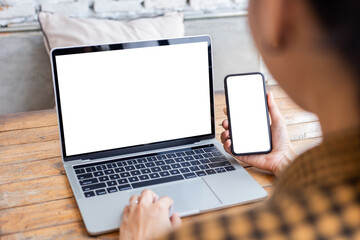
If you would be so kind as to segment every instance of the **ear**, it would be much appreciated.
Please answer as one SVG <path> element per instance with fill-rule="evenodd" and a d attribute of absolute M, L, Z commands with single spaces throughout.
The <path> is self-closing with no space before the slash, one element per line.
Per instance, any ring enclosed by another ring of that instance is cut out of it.
<path fill-rule="evenodd" d="M 264 15 L 260 18 L 262 19 L 263 33 L 265 44 L 273 48 L 281 48 L 283 44 L 285 27 L 285 18 L 286 4 L 287 0 L 262 0 L 262 6 L 261 13 Z"/>

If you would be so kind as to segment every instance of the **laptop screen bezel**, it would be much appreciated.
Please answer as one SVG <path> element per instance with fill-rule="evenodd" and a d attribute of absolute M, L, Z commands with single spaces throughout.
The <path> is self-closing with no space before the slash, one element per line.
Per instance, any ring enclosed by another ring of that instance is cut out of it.
<path fill-rule="evenodd" d="M 215 138 L 215 127 L 214 104 L 213 79 L 213 71 L 211 42 L 211 38 L 208 36 L 197 36 L 193 37 L 189 37 L 145 41 L 133 42 L 85 46 L 60 48 L 56 48 L 51 51 L 51 58 L 56 105 L 57 105 L 58 122 L 59 126 L 61 147 L 62 149 L 63 160 L 67 161 L 91 159 L 95 159 L 115 156 L 165 148 L 194 143 L 202 140 Z M 211 133 L 203 135 L 184 138 L 164 141 L 159 142 L 119 148 L 67 156 L 66 151 L 63 121 L 62 118 L 61 103 L 56 64 L 56 56 L 104 51 L 108 51 L 138 48 L 172 45 L 179 44 L 196 43 L 198 42 L 207 42 L 208 46 L 208 60 L 209 82 L 209 88 L 211 120 Z"/>

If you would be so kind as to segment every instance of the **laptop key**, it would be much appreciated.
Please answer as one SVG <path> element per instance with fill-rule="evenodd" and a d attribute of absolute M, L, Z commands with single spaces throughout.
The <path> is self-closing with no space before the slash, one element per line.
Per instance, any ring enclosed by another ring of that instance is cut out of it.
<path fill-rule="evenodd" d="M 91 197 L 95 196 L 95 193 L 92 191 L 88 192 L 86 192 L 84 193 L 85 197 Z"/>
<path fill-rule="evenodd" d="M 119 183 L 117 184 L 121 185 L 129 182 L 128 181 L 127 179 L 120 179 L 116 181 Z"/>
<path fill-rule="evenodd" d="M 193 155 L 194 159 L 199 160 L 199 159 L 203 159 L 205 158 L 201 155 Z"/>
<path fill-rule="evenodd" d="M 149 162 L 144 165 L 147 167 L 153 167 L 156 165 L 152 162 Z"/>
<path fill-rule="evenodd" d="M 119 167 L 121 168 L 116 168 L 114 169 L 116 173 L 120 173 L 125 171 L 124 167 Z"/>
<path fill-rule="evenodd" d="M 198 176 L 194 173 L 187 173 L 183 175 L 185 176 L 184 177 L 187 179 L 194 178 Z"/>
<path fill-rule="evenodd" d="M 152 156 L 153 157 L 147 157 L 146 160 L 150 161 L 153 162 L 151 161 L 156 161 L 157 160 L 156 157 Z"/>
<path fill-rule="evenodd" d="M 218 162 L 209 164 L 209 167 L 213 168 L 227 166 L 231 166 L 231 164 L 229 162 L 225 161 L 221 162 Z"/>
<path fill-rule="evenodd" d="M 140 158 L 136 160 L 138 161 L 136 162 L 141 163 L 145 163 L 148 161 L 144 158 Z"/>
<path fill-rule="evenodd" d="M 97 171 L 99 172 L 95 172 L 92 174 L 96 177 L 103 176 L 104 175 L 103 171 Z"/>
<path fill-rule="evenodd" d="M 130 175 L 130 173 L 126 172 L 122 173 L 120 173 L 120 176 L 123 178 L 129 177 Z"/>
<path fill-rule="evenodd" d="M 184 162 L 182 163 L 181 164 L 182 167 L 188 167 L 192 165 L 188 162 Z"/>
<path fill-rule="evenodd" d="M 207 159 L 200 159 L 199 161 L 204 164 L 208 163 L 212 163 Z"/>
<path fill-rule="evenodd" d="M 169 158 L 174 158 L 177 156 L 173 153 L 169 154 L 166 154 L 166 157 Z"/>
<path fill-rule="evenodd" d="M 118 190 L 121 191 L 127 190 L 131 189 L 131 186 L 128 184 L 124 184 L 126 185 L 122 185 L 118 186 Z"/>
<path fill-rule="evenodd" d="M 98 183 L 96 184 L 84 186 L 82 188 L 83 191 L 86 192 L 88 191 L 97 189 L 106 187 L 105 183 Z"/>
<path fill-rule="evenodd" d="M 165 166 L 161 166 L 161 169 L 164 171 L 170 170 L 172 168 L 168 165 L 163 165 Z"/>
<path fill-rule="evenodd" d="M 137 162 L 134 158 L 133 160 L 130 160 L 126 161 L 128 165 L 133 165 L 137 164 Z"/>
<path fill-rule="evenodd" d="M 86 170 L 86 172 L 92 172 L 96 171 L 96 168 L 94 167 L 87 167 Z"/>
<path fill-rule="evenodd" d="M 107 176 L 101 176 L 103 177 L 99 177 L 99 180 L 102 182 L 110 180 L 109 179 L 109 177 Z"/>
<path fill-rule="evenodd" d="M 141 169 L 145 168 L 145 165 L 143 164 L 139 164 L 135 165 L 136 170 L 137 169 Z"/>
<path fill-rule="evenodd" d="M 196 153 L 193 151 L 186 151 L 185 154 L 188 155 L 194 155 Z"/>
<path fill-rule="evenodd" d="M 142 175 L 138 177 L 141 181 L 150 179 L 148 175 Z"/>
<path fill-rule="evenodd" d="M 183 162 L 185 161 L 183 157 L 178 157 L 176 159 L 175 157 L 175 161 L 178 163 Z"/>
<path fill-rule="evenodd" d="M 119 161 L 121 162 L 117 162 L 117 164 L 119 167 L 126 166 L 127 165 L 126 161 Z"/>
<path fill-rule="evenodd" d="M 112 188 L 107 188 L 107 192 L 109 193 L 113 193 L 118 191 L 116 187 L 110 187 Z"/>
<path fill-rule="evenodd" d="M 154 163 L 158 166 L 166 165 L 165 164 L 165 162 L 161 160 L 162 161 L 158 161 Z"/>
<path fill-rule="evenodd" d="M 117 166 L 115 163 L 111 163 L 106 165 L 108 169 L 112 168 L 116 168 Z"/>
<path fill-rule="evenodd" d="M 194 166 L 197 165 L 201 165 L 200 161 L 196 160 L 195 161 L 191 161 L 190 164 Z"/>
<path fill-rule="evenodd" d="M 225 170 L 230 171 L 232 171 L 236 169 L 232 166 L 225 166 L 225 168 L 224 166 Z"/>
<path fill-rule="evenodd" d="M 199 168 L 203 170 L 208 169 L 209 169 L 209 166 L 205 164 L 204 165 L 200 165 Z"/>
<path fill-rule="evenodd" d="M 99 189 L 101 190 L 97 190 L 95 191 L 97 195 L 103 195 L 107 193 L 105 189 Z"/>
<path fill-rule="evenodd" d="M 128 179 L 130 183 L 134 182 L 139 181 L 139 178 L 135 176 L 136 177 L 129 177 Z"/>
<path fill-rule="evenodd" d="M 194 159 L 194 157 L 190 156 L 187 156 L 183 158 L 187 161 L 195 160 Z"/>
<path fill-rule="evenodd" d="M 101 170 L 106 170 L 107 169 L 105 165 L 99 165 L 101 166 L 97 166 L 96 169 L 100 171 Z"/>
<path fill-rule="evenodd" d="M 174 169 L 179 168 L 181 168 L 181 165 L 176 163 L 177 164 L 173 164 L 170 166 Z"/>
<path fill-rule="evenodd" d="M 141 172 L 142 174 L 146 174 L 151 173 L 150 169 L 142 169 Z"/>
<path fill-rule="evenodd" d="M 140 182 L 134 183 L 131 184 L 133 188 L 137 188 L 144 187 L 152 185 L 159 184 L 176 181 L 182 180 L 185 178 L 181 175 L 176 175 L 168 177 L 167 177 L 155 179 L 147 181 Z"/>
<path fill-rule="evenodd" d="M 167 160 L 164 161 L 168 164 L 172 164 L 175 163 L 175 160 L 173 159 L 169 159 Z"/>
<path fill-rule="evenodd" d="M 159 160 L 163 160 L 167 159 L 166 155 L 159 155 L 155 157 Z"/>
<path fill-rule="evenodd" d="M 77 174 L 81 174 L 85 173 L 85 169 L 76 169 L 75 172 Z"/>
<path fill-rule="evenodd" d="M 187 168 L 183 168 L 179 170 L 181 171 L 179 172 L 184 173 L 188 173 L 191 171 Z"/>
<path fill-rule="evenodd" d="M 209 169 L 207 170 L 204 171 L 209 175 L 214 174 L 216 174 L 216 171 L 213 169 Z"/>
<path fill-rule="evenodd" d="M 220 167 L 221 168 L 217 168 L 214 170 L 218 173 L 226 172 L 226 170 L 224 168 Z"/>
<path fill-rule="evenodd" d="M 174 154 L 178 157 L 186 156 L 187 155 L 183 152 L 178 152 Z"/>
<path fill-rule="evenodd" d="M 198 166 L 191 166 L 193 167 L 189 167 L 189 170 L 193 172 L 198 171 L 200 170 Z"/>
<path fill-rule="evenodd" d="M 202 177 L 202 176 L 206 176 L 206 175 L 205 171 L 200 171 L 196 172 L 197 176 Z"/>
<path fill-rule="evenodd" d="M 93 184 L 98 182 L 98 179 L 94 178 L 90 178 L 92 179 L 87 179 L 80 181 L 80 185 L 86 185 Z"/>
<path fill-rule="evenodd" d="M 161 175 L 159 176 L 165 177 L 170 176 L 170 173 L 166 171 L 158 173 Z"/>
<path fill-rule="evenodd" d="M 93 174 L 91 173 L 87 173 L 85 174 L 77 175 L 78 180 L 84 180 L 82 179 L 92 178 L 93 176 Z"/>
<path fill-rule="evenodd" d="M 136 171 L 132 171 L 130 172 L 132 176 L 136 176 L 141 174 L 142 173 L 138 170 L 134 170 Z"/>
<path fill-rule="evenodd" d="M 201 155 L 204 156 L 202 157 L 209 158 L 214 156 L 210 153 L 205 153 Z"/>
<path fill-rule="evenodd" d="M 117 182 L 115 181 L 108 181 L 107 184 L 107 186 L 110 186 L 108 187 L 112 186 L 116 186 L 117 184 Z"/>
<path fill-rule="evenodd" d="M 212 162 L 217 162 L 224 161 L 227 159 L 224 157 L 213 157 L 208 159 Z"/>
<path fill-rule="evenodd" d="M 212 152 L 212 155 L 216 157 L 221 156 L 223 156 L 222 153 L 218 152 Z"/>
<path fill-rule="evenodd" d="M 176 170 L 171 170 L 169 171 L 171 175 L 173 175 L 180 174 L 179 170 L 175 169 Z"/>
<path fill-rule="evenodd" d="M 125 169 L 126 170 L 128 171 L 135 170 L 135 167 L 133 166 L 126 166 Z"/>
<path fill-rule="evenodd" d="M 153 179 L 154 178 L 158 178 L 161 176 L 157 173 L 152 173 L 148 175 L 151 176 L 149 177 Z"/>
<path fill-rule="evenodd" d="M 154 167 L 150 169 L 152 170 L 150 171 L 155 172 L 159 172 L 162 170 L 158 167 Z"/>
<path fill-rule="evenodd" d="M 111 178 L 109 179 L 115 180 L 120 178 L 119 174 L 115 174 L 108 176 Z"/>
<path fill-rule="evenodd" d="M 104 170 L 104 173 L 108 175 L 111 174 L 115 173 L 114 172 L 114 170 L 112 169 L 107 169 L 109 170 Z"/>

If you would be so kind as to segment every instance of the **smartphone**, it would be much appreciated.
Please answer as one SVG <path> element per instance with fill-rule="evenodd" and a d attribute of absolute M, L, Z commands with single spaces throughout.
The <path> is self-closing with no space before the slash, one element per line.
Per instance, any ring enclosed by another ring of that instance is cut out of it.
<path fill-rule="evenodd" d="M 234 155 L 238 156 L 242 155 L 263 154 L 271 152 L 272 148 L 271 132 L 269 119 L 267 97 L 264 77 L 261 73 L 257 72 L 255 73 L 251 73 L 227 75 L 224 80 L 229 127 L 231 142 L 231 150 Z"/>

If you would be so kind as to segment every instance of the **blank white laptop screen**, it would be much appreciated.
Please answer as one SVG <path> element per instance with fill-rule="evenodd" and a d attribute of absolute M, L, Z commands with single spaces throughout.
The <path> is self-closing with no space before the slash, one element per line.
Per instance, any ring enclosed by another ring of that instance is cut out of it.
<path fill-rule="evenodd" d="M 56 60 L 66 154 L 68 156 L 158 142 L 202 135 L 211 134 L 211 114 L 208 57 L 208 43 L 204 42 L 192 43 L 107 51 L 56 56 Z"/>

